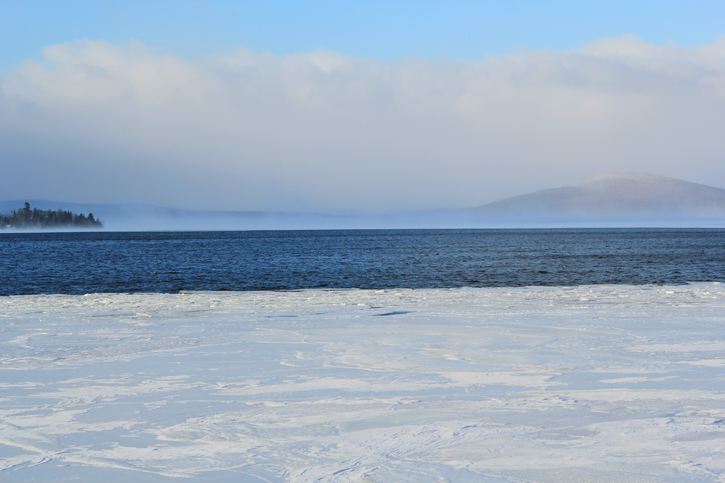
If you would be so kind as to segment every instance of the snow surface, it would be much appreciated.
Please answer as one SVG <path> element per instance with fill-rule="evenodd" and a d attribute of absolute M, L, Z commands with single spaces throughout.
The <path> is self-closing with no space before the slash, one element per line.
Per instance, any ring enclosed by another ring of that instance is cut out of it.
<path fill-rule="evenodd" d="M 19 296 L 0 298 L 0 482 L 51 481 L 154 482 L 195 480 L 248 482 L 407 481 L 423 482 L 574 481 L 725 481 L 725 285 L 702 283 L 672 287 L 595 286 L 558 288 L 278 292 Z"/>

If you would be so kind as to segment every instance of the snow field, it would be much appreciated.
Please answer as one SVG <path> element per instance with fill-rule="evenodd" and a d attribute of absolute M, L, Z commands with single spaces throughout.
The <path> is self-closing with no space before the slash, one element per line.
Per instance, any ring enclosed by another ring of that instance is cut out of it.
<path fill-rule="evenodd" d="M 186 481 L 283 482 L 409 481 L 414 482 L 725 481 L 725 284 L 700 283 L 683 286 L 588 286 L 565 288 L 259 292 L 225 293 L 48 295 L 0 298 L 0 481 Z"/>

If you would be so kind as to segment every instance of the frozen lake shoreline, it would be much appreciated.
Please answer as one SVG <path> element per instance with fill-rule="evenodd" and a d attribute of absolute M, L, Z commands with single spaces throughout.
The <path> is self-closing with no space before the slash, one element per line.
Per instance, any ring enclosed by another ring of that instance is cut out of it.
<path fill-rule="evenodd" d="M 346 481 L 555 481 L 725 481 L 725 284 L 699 283 L 682 286 L 598 286 L 411 290 L 308 290 L 288 292 L 221 292 L 169 294 L 109 294 L 0 297 L 0 478 L 3 482 L 88 480 L 153 482 L 170 481 Z"/>

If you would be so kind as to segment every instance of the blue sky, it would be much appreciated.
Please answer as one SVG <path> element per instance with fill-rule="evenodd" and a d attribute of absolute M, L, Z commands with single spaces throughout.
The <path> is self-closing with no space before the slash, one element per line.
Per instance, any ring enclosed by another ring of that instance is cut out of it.
<path fill-rule="evenodd" d="M 137 39 L 155 48 L 193 59 L 229 51 L 240 46 L 281 56 L 324 49 L 388 62 L 409 56 L 468 60 L 525 49 L 573 50 L 597 39 L 633 34 L 647 42 L 658 44 L 672 42 L 684 47 L 710 42 L 724 33 L 725 1 L 536 1 L 428 1 L 424 0 L 310 1 L 110 0 L 0 0 L 0 70 L 6 70 L 27 58 L 39 58 L 43 47 L 78 39 L 104 40 L 114 44 Z"/>
<path fill-rule="evenodd" d="M 647 172 L 725 188 L 725 1 L 335 1 L 211 1 L 207 0 L 79 1 L 0 0 L 0 161 L 5 170 L 0 179 L 0 194 L 7 199 L 48 199 L 90 203 L 139 202 L 187 208 L 335 212 L 375 212 L 473 206 L 540 189 L 575 184 L 606 172 Z"/>

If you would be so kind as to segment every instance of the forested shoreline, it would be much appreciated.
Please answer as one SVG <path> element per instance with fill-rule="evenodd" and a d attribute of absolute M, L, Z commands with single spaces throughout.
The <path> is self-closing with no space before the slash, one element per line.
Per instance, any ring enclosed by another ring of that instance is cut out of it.
<path fill-rule="evenodd" d="M 60 209 L 56 210 L 40 210 L 36 208 L 31 209 L 30 204 L 26 202 L 24 207 L 17 210 L 13 210 L 8 214 L 0 214 L 0 228 L 62 228 L 66 227 L 79 228 L 102 228 L 104 224 L 90 213 L 86 216 L 85 214 L 77 214 Z"/>

